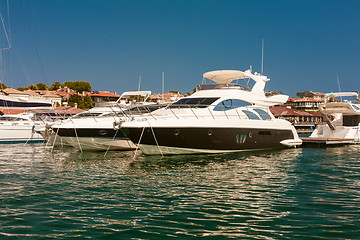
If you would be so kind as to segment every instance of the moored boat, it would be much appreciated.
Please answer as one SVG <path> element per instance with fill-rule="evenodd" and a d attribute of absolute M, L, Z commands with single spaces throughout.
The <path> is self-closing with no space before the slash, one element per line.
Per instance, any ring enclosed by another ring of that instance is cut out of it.
<path fill-rule="evenodd" d="M 235 70 L 222 70 L 204 73 L 204 77 L 217 83 L 212 85 L 199 86 L 198 91 L 190 96 L 183 98 L 163 109 L 156 110 L 149 116 L 140 117 L 122 123 L 121 127 L 131 140 L 135 144 L 147 155 L 195 154 L 204 153 L 218 153 L 281 148 L 301 145 L 302 141 L 300 140 L 294 127 L 288 121 L 281 119 L 275 119 L 268 107 L 286 102 L 289 96 L 279 95 L 266 97 L 264 93 L 265 83 L 270 79 L 259 74 L 252 74 L 250 70 L 244 72 Z M 255 83 L 251 90 L 231 82 L 240 79 L 253 79 Z"/>
<path fill-rule="evenodd" d="M 0 143 L 22 143 L 20 142 L 27 143 L 40 142 L 44 142 L 44 138 L 39 134 L 35 130 L 36 126 L 40 126 L 42 123 L 32 120 L 30 115 L 25 114 L 21 114 L 15 115 L 7 114 L 9 115 L 4 115 L 0 116 Z"/>
<path fill-rule="evenodd" d="M 356 144 L 360 144 L 360 105 L 352 102 L 353 101 L 336 101 L 335 98 L 350 97 L 359 98 L 358 94 L 355 92 L 341 92 L 337 93 L 330 93 L 326 94 L 326 99 L 325 103 L 319 105 L 319 109 L 325 119 L 325 123 L 317 125 L 317 126 L 311 135 L 307 138 L 303 138 L 304 146 L 330 146 L 335 145 Z"/>

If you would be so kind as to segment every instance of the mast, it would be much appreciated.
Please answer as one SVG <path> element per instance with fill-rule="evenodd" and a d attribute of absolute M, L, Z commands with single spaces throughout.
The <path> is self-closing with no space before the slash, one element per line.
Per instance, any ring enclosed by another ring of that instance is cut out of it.
<path fill-rule="evenodd" d="M 140 74 L 139 78 L 138 91 L 140 91 L 141 80 L 141 76 Z"/>
<path fill-rule="evenodd" d="M 162 72 L 162 94 L 164 94 L 164 72 Z"/>
<path fill-rule="evenodd" d="M 263 75 L 263 63 L 264 49 L 264 39 L 262 39 L 262 53 L 261 68 L 261 75 Z"/>
<path fill-rule="evenodd" d="M 337 76 L 337 80 L 339 91 L 340 92 L 341 92 L 339 80 L 338 75 Z M 340 96 L 341 100 L 342 102 L 342 96 Z"/>

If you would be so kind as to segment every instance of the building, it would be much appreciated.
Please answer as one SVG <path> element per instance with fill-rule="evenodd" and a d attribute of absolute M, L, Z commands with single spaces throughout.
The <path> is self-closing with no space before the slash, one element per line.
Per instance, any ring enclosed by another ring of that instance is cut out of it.
<path fill-rule="evenodd" d="M 296 95 L 297 99 L 312 98 L 310 99 L 320 100 L 324 101 L 325 99 L 325 95 L 324 93 L 309 91 L 306 91 L 302 92 L 298 92 Z"/>
<path fill-rule="evenodd" d="M 297 109 L 303 110 L 306 111 L 318 111 L 318 105 L 324 102 L 324 100 L 309 98 L 305 97 L 307 98 L 295 99 L 293 99 L 289 100 L 291 104 L 291 106 Z"/>
<path fill-rule="evenodd" d="M 313 123 L 319 123 L 323 122 L 323 117 L 321 113 L 319 112 L 307 112 L 286 107 L 271 107 L 270 110 L 275 117 L 287 120 L 292 123 L 294 124 Z"/>
<path fill-rule="evenodd" d="M 113 102 L 117 101 L 120 97 L 120 95 L 118 95 L 115 93 L 111 93 L 107 91 L 95 91 L 93 92 L 88 94 L 91 98 L 94 103 L 103 102 Z M 86 95 L 84 92 L 83 95 Z"/>

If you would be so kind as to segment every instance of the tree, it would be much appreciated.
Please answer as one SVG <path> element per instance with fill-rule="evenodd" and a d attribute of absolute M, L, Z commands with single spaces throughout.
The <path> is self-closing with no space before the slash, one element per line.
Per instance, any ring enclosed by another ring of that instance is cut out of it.
<path fill-rule="evenodd" d="M 66 85 L 59 83 L 61 82 L 57 81 L 55 82 L 49 86 L 49 90 L 52 91 L 58 90 L 58 89 L 63 87 Z"/>
<path fill-rule="evenodd" d="M 37 90 L 37 86 L 33 84 L 29 85 L 26 89 Z"/>
<path fill-rule="evenodd" d="M 8 87 L 6 85 L 0 82 L 0 89 L 6 89 Z"/>
<path fill-rule="evenodd" d="M 47 90 L 48 88 L 49 87 L 45 84 L 43 83 L 38 83 L 36 86 L 38 91 L 39 90 Z"/>
<path fill-rule="evenodd" d="M 88 95 L 87 95 L 84 97 L 81 96 L 77 94 L 74 94 L 70 96 L 68 103 L 69 106 L 74 107 L 76 102 L 78 108 L 83 109 L 88 109 L 92 108 L 92 100 L 90 96 Z"/>
<path fill-rule="evenodd" d="M 17 88 L 17 90 L 22 91 L 24 91 L 28 89 L 29 88 L 24 87 L 21 87 Z"/>
<path fill-rule="evenodd" d="M 168 92 L 170 93 L 181 94 L 181 92 L 173 90 L 171 91 Z"/>
<path fill-rule="evenodd" d="M 91 86 L 89 82 L 79 81 L 68 81 L 64 83 L 65 86 L 76 91 L 77 92 L 83 92 L 83 91 L 87 92 L 91 92 L 92 90 Z"/>

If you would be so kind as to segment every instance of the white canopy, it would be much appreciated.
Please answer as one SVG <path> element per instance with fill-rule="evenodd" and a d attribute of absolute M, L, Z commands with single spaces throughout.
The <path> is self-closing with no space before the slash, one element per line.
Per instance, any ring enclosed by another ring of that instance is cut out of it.
<path fill-rule="evenodd" d="M 252 91 L 255 92 L 263 92 L 265 86 L 265 82 L 269 81 L 270 79 L 257 73 L 252 74 L 250 70 L 246 70 L 245 72 L 237 70 L 216 70 L 218 71 L 213 71 L 204 73 L 202 77 L 207 78 L 219 84 L 229 84 L 234 80 L 239 79 L 250 78 L 252 79 L 257 83 L 253 86 Z"/>
<path fill-rule="evenodd" d="M 121 96 L 145 96 L 143 97 L 148 96 L 151 94 L 151 91 L 129 91 L 127 92 L 123 92 Z"/>
<path fill-rule="evenodd" d="M 356 92 L 337 92 L 335 93 L 326 93 L 325 96 L 328 97 L 343 97 L 347 96 L 349 97 L 353 96 L 358 97 L 358 93 Z"/>
<path fill-rule="evenodd" d="M 247 78 L 252 78 L 248 75 L 251 75 L 251 72 L 248 70 L 244 72 L 237 70 L 216 70 L 218 71 L 213 71 L 207 72 L 203 74 L 203 77 L 211 80 L 219 84 L 228 84 L 232 82 L 233 80 Z"/>

